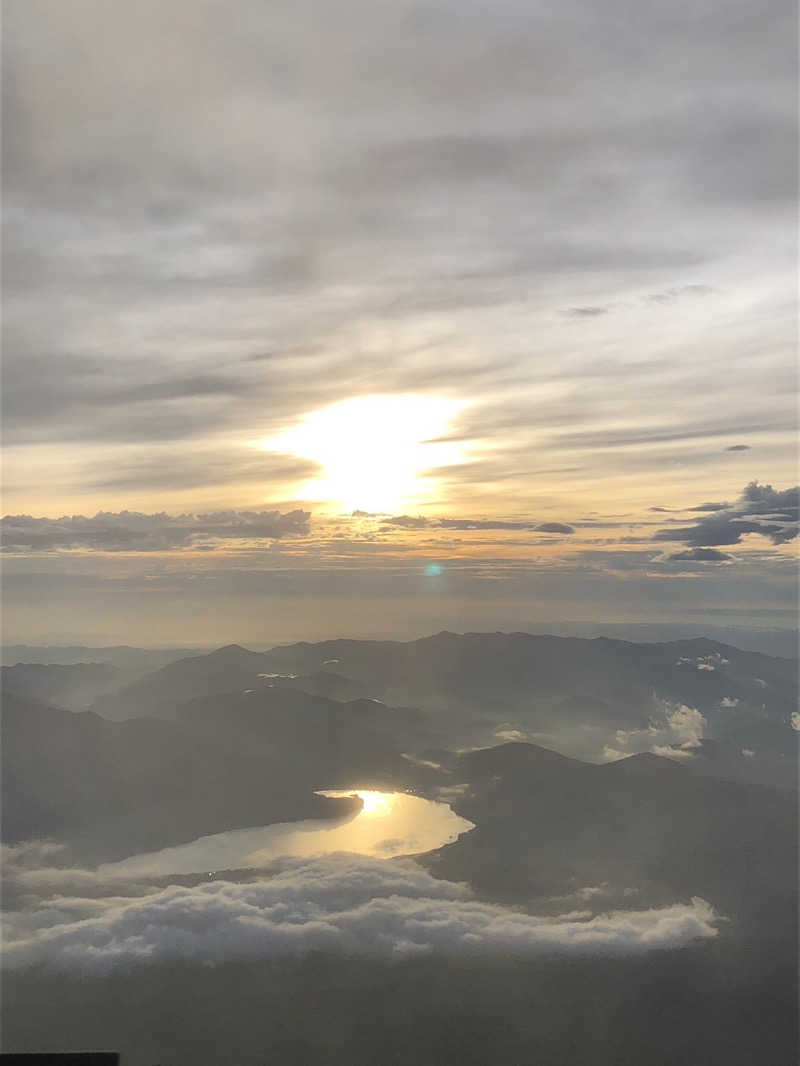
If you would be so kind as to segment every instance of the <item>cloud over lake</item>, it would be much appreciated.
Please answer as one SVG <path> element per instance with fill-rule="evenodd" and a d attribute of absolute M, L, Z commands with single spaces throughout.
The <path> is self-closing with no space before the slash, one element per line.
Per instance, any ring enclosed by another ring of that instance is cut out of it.
<path fill-rule="evenodd" d="M 340 853 L 322 859 L 287 862 L 276 875 L 246 883 L 218 881 L 191 886 L 170 886 L 138 898 L 57 896 L 8 917 L 5 948 L 6 966 L 14 968 L 42 965 L 61 970 L 95 973 L 133 964 L 152 964 L 171 959 L 190 959 L 203 963 L 323 951 L 394 958 L 417 954 L 507 951 L 523 953 L 624 954 L 684 946 L 694 940 L 715 937 L 717 917 L 711 905 L 699 898 L 656 909 L 593 915 L 589 910 L 544 917 L 473 899 L 467 886 L 435 878 L 410 861 L 380 861 Z"/>

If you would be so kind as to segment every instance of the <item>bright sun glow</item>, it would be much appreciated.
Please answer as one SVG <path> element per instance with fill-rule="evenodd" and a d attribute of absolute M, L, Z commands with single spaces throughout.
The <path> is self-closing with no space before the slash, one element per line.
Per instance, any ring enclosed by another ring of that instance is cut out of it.
<path fill-rule="evenodd" d="M 355 793 L 362 799 L 364 813 L 375 816 L 384 816 L 389 814 L 392 808 L 392 799 L 391 794 L 376 791 L 362 790 Z"/>
<path fill-rule="evenodd" d="M 368 815 L 375 817 L 387 816 L 393 811 L 398 797 L 397 793 L 368 790 L 352 789 L 354 790 L 321 790 L 316 794 L 332 798 L 343 798 L 357 796 L 362 800 L 362 805 L 361 817 Z"/>
<path fill-rule="evenodd" d="M 276 436 L 259 442 L 257 447 L 313 460 L 322 466 L 322 474 L 298 488 L 302 499 L 330 501 L 345 509 L 390 512 L 429 500 L 437 480 L 426 471 L 461 461 L 463 449 L 458 442 L 441 439 L 449 432 L 452 418 L 465 406 L 463 402 L 437 397 L 413 395 L 373 395 L 352 398 L 309 414 L 300 423 Z"/>

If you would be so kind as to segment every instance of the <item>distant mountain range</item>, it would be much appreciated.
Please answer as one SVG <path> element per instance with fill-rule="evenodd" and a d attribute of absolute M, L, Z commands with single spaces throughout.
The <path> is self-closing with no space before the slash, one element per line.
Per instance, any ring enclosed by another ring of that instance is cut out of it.
<path fill-rule="evenodd" d="M 115 664 L 16 664 L 3 668 L 3 840 L 11 843 L 38 837 L 65 839 L 84 857 L 111 859 L 233 828 L 337 813 L 337 805 L 313 794 L 318 788 L 417 788 L 429 795 L 466 783 L 467 794 L 454 793 L 456 809 L 481 827 L 469 838 L 443 853 L 443 869 L 500 892 L 497 869 L 506 893 L 527 884 L 527 839 L 538 855 L 555 846 L 546 868 L 560 870 L 556 841 L 585 838 L 589 832 L 603 845 L 588 854 L 588 869 L 611 863 L 607 877 L 621 884 L 626 852 L 615 845 L 629 833 L 628 848 L 645 861 L 649 819 L 661 857 L 677 807 L 696 841 L 735 837 L 722 813 L 713 823 L 691 823 L 689 809 L 724 811 L 744 828 L 753 809 L 768 827 L 785 823 L 785 815 L 764 814 L 778 787 L 792 791 L 797 786 L 796 663 L 701 639 L 660 644 L 507 634 L 443 634 L 407 643 L 340 640 L 253 652 L 237 645 L 168 662 L 130 682 Z M 739 792 L 726 781 L 747 783 L 751 791 Z M 619 821 L 622 813 L 637 820 L 633 829 Z M 658 871 L 647 871 L 646 879 L 664 882 Z M 631 786 L 614 799 L 622 780 Z"/>
<path fill-rule="evenodd" d="M 661 644 L 493 633 L 460 635 L 446 632 L 408 643 L 340 640 L 254 652 L 237 645 L 174 660 L 129 682 L 114 664 L 17 664 L 3 668 L 4 840 L 13 842 L 32 836 L 66 836 L 87 850 L 120 855 L 234 827 L 305 817 L 326 807 L 313 789 L 343 787 L 414 787 L 429 791 L 466 781 L 479 788 L 457 804 L 480 825 L 496 816 L 502 793 L 480 784 L 496 774 L 513 782 L 513 805 L 526 796 L 532 763 L 538 788 L 552 776 L 570 800 L 603 782 L 648 766 L 647 795 L 658 795 L 661 780 L 684 782 L 683 789 L 706 789 L 702 776 L 788 788 L 797 785 L 796 663 L 701 639 Z M 628 754 L 623 771 L 586 763 L 614 762 Z M 542 803 L 548 812 L 567 809 L 548 795 Z M 62 708 L 84 706 L 95 692 L 91 712 L 73 713 Z M 481 830 L 462 849 L 471 853 L 482 839 Z M 502 861 L 512 869 L 516 844 Z M 603 854 L 614 855 L 613 841 L 605 843 Z M 580 786 L 568 784 L 579 772 Z"/>
<path fill-rule="evenodd" d="M 72 710 L 86 709 L 101 696 L 119 686 L 124 676 L 118 668 L 109 663 L 83 663 L 64 665 L 19 662 L 13 665 L 0 668 L 3 693 L 17 695 L 48 703 L 54 703 Z"/>
<path fill-rule="evenodd" d="M 44 645 L 11 644 L 0 647 L 3 665 L 11 665 L 18 663 L 35 663 L 61 665 L 70 665 L 89 662 L 110 664 L 125 672 L 142 672 L 155 669 L 173 660 L 210 650 L 206 648 L 183 647 L 175 648 L 140 648 L 127 645 L 94 646 L 84 645 Z"/>
<path fill-rule="evenodd" d="M 75 710 L 90 708 L 103 717 L 117 721 L 139 716 L 173 717 L 190 700 L 217 698 L 220 708 L 235 697 L 270 691 L 296 691 L 341 702 L 363 699 L 419 710 L 413 729 L 407 716 L 406 742 L 417 755 L 421 743 L 448 749 L 494 745 L 503 740 L 532 741 L 579 758 L 597 762 L 648 749 L 671 755 L 715 776 L 788 786 L 796 785 L 796 732 L 791 725 L 797 708 L 797 662 L 703 639 L 645 645 L 615 640 L 534 636 L 520 633 L 442 634 L 409 642 L 338 640 L 315 644 L 301 643 L 256 653 L 234 644 L 204 654 L 178 658 L 136 675 L 113 664 L 17 664 L 3 668 L 3 691 Z"/>

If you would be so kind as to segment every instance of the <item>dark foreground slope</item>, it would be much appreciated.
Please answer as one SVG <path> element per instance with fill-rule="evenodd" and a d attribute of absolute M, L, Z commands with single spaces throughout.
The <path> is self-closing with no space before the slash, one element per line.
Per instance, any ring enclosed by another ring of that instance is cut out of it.
<path fill-rule="evenodd" d="M 793 1066 L 797 1056 L 795 968 L 725 942 L 625 959 L 570 959 L 499 956 L 455 959 L 432 957 L 390 963 L 325 955 L 209 967 L 185 965 L 132 970 L 79 980 L 33 972 L 8 978 L 4 987 L 5 1048 L 17 1050 L 114 1047 L 122 1050 L 124 1066 L 264 1066 L 572 1066 Z"/>
<path fill-rule="evenodd" d="M 528 744 L 510 744 L 461 756 L 453 773 L 467 788 L 450 802 L 456 811 L 476 824 L 476 829 L 424 859 L 436 876 L 470 883 L 482 897 L 523 905 L 535 901 L 538 908 L 550 898 L 560 907 L 570 897 L 578 908 L 596 900 L 604 907 L 640 908 L 698 896 L 710 901 L 727 919 L 726 932 L 751 941 L 769 942 L 792 955 L 796 944 L 797 910 L 798 824 L 796 796 L 789 791 L 707 778 L 673 761 L 646 753 L 604 765 L 589 765 Z"/>
<path fill-rule="evenodd" d="M 703 894 L 725 918 L 716 938 L 682 948 L 611 957 L 528 953 L 521 950 L 384 959 L 323 952 L 208 964 L 204 961 L 112 966 L 100 975 L 50 972 L 42 965 L 7 974 L 3 987 L 4 1046 L 9 1050 L 117 1047 L 126 1066 L 217 1066 L 222 1063 L 256 1066 L 268 1062 L 300 1066 L 396 1064 L 400 1066 L 519 1066 L 684 1066 L 688 1064 L 789 1066 L 796 1061 L 795 875 L 796 821 L 792 797 L 785 792 L 706 779 L 671 761 L 646 755 L 603 766 L 588 765 L 532 745 L 514 744 L 463 754 L 441 780 L 466 786 L 453 804 L 478 825 L 454 844 L 422 858 L 436 876 L 469 881 L 485 899 L 505 901 L 538 914 L 648 907 Z M 212 709 L 189 703 L 185 710 L 198 728 Z M 239 727 L 246 723 L 247 705 L 227 710 Z M 146 719 L 126 726 L 150 727 Z"/>
<path fill-rule="evenodd" d="M 599 641 L 558 642 L 521 636 L 444 634 L 409 646 L 349 642 L 282 649 L 263 657 L 235 648 L 178 662 L 124 693 L 125 706 L 159 713 L 116 722 L 6 697 L 4 708 L 4 839 L 14 842 L 46 835 L 72 842 L 83 860 L 115 858 L 227 828 L 342 810 L 312 793 L 315 787 L 417 784 L 445 798 L 477 827 L 453 844 L 417 859 L 438 878 L 469 883 L 477 897 L 542 916 L 648 909 L 703 897 L 721 917 L 717 936 L 679 948 L 607 957 L 517 950 L 379 958 L 338 952 L 284 953 L 245 962 L 236 953 L 180 962 L 160 961 L 54 973 L 38 962 L 4 976 L 4 1050 L 117 1047 L 126 1066 L 260 1066 L 266 1062 L 307 1066 L 461 1066 L 787 1066 L 797 1061 L 796 960 L 797 812 L 793 790 L 704 776 L 696 771 L 706 762 L 733 764 L 741 748 L 767 753 L 775 766 L 787 765 L 797 736 L 788 726 L 795 666 L 703 642 L 651 647 Z M 441 749 L 421 766 L 403 755 L 506 724 L 550 731 L 565 722 L 563 737 L 591 734 L 598 720 L 608 730 L 648 730 L 656 700 L 679 701 L 703 716 L 709 731 L 676 762 L 648 754 L 596 766 L 533 744 L 506 744 L 460 754 Z M 59 924 L 66 902 L 39 885 L 38 917 Z M 91 877 L 89 915 L 121 890 Z M 364 693 L 427 708 L 422 714 L 363 699 L 330 699 Z M 199 915 L 187 909 L 174 934 L 191 938 Z M 23 878 L 13 904 L 24 910 L 32 881 Z M 238 875 L 256 881 L 273 875 L 259 870 Z"/>

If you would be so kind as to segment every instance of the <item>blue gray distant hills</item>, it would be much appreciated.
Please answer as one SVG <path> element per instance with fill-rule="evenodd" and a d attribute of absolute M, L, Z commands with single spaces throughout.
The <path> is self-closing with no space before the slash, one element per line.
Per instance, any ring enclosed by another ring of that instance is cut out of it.
<path fill-rule="evenodd" d="M 279 693 L 296 692 L 341 703 L 362 700 L 415 710 L 403 717 L 403 740 L 413 753 L 432 745 L 446 749 L 489 745 L 508 740 L 530 741 L 588 761 L 604 761 L 647 750 L 671 757 L 718 776 L 792 786 L 796 778 L 797 661 L 746 650 L 705 638 L 656 643 L 505 633 L 443 633 L 409 642 L 348 640 L 290 644 L 259 652 L 234 644 L 203 654 L 143 653 L 138 658 L 127 648 L 116 662 L 57 664 L 17 663 L 2 668 L 4 692 L 73 710 L 91 709 L 103 718 L 118 721 L 141 716 L 173 719 L 189 714 L 186 703 L 213 699 L 216 710 L 260 699 L 276 701 Z"/>

